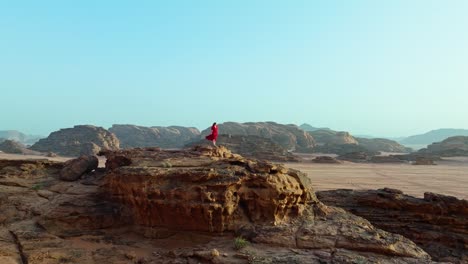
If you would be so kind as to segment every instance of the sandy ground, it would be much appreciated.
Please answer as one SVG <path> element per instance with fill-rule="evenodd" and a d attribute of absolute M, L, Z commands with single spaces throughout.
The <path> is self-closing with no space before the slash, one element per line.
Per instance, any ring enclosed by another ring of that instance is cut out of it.
<path fill-rule="evenodd" d="M 463 199 L 468 199 L 468 157 L 449 158 L 443 161 L 439 161 L 436 166 L 419 166 L 408 164 L 362 164 L 347 162 L 340 164 L 315 164 L 308 161 L 314 156 L 302 156 L 306 161 L 302 163 L 287 163 L 286 166 L 303 171 L 308 174 L 312 181 L 315 191 L 345 188 L 350 189 L 375 189 L 387 187 L 399 189 L 408 194 L 417 197 L 422 197 L 425 192 L 432 192 L 454 196 Z M 0 159 L 48 159 L 56 161 L 65 161 L 71 158 L 61 157 L 48 158 L 43 156 L 8 154 L 0 153 Z M 100 158 L 100 167 L 104 166 L 105 162 L 105 158 Z"/>
<path fill-rule="evenodd" d="M 377 189 L 387 187 L 399 189 L 405 193 L 417 197 L 423 197 L 424 192 L 433 192 L 457 197 L 463 199 L 468 199 L 468 157 L 458 157 L 436 162 L 439 165 L 432 165 L 390 164 L 362 164 L 347 162 L 340 164 L 316 164 L 307 162 L 301 163 L 286 163 L 288 167 L 300 170 L 308 174 L 311 179 L 315 190 L 326 190 L 343 188 L 350 189 Z"/>

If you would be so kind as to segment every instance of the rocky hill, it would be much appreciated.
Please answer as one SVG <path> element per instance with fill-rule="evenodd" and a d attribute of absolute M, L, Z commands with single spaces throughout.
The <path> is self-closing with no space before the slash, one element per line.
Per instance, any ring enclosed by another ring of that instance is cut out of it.
<path fill-rule="evenodd" d="M 315 146 L 315 142 L 312 136 L 295 125 L 286 125 L 273 122 L 250 122 L 246 123 L 226 122 L 218 125 L 220 134 L 248 136 L 250 135 L 262 137 L 270 139 L 284 148 L 288 150 L 302 151 L 307 150 Z M 202 131 L 202 137 L 211 133 L 210 127 Z"/>
<path fill-rule="evenodd" d="M 46 138 L 40 140 L 31 147 L 32 150 L 43 152 L 53 152 L 65 156 L 77 156 L 85 154 L 91 155 L 95 154 L 104 149 L 114 150 L 119 149 L 119 141 L 115 135 L 101 127 L 99 127 L 88 125 L 78 125 L 71 128 L 62 129 L 52 133 Z"/>
<path fill-rule="evenodd" d="M 395 141 L 381 138 L 358 138 L 354 137 L 349 133 L 344 131 L 340 132 L 331 130 L 316 130 L 307 132 L 312 135 L 318 145 L 312 150 L 317 153 L 331 153 L 341 155 L 353 152 L 364 152 L 370 155 L 374 155 L 379 152 L 393 152 L 406 153 L 411 152 L 411 149 L 404 146 Z"/>
<path fill-rule="evenodd" d="M 284 148 L 274 142 L 270 139 L 258 136 L 225 135 L 219 135 L 218 137 L 217 144 L 228 148 L 234 153 L 250 158 L 274 161 L 289 162 L 296 162 L 300 160 L 300 158 L 289 152 Z M 203 140 L 194 142 L 187 145 L 189 147 L 197 145 L 212 145 L 211 141 Z"/>
<path fill-rule="evenodd" d="M 382 138 L 371 138 L 373 139 L 365 138 L 356 138 L 359 145 L 369 150 L 370 151 L 379 152 L 387 152 L 404 153 L 408 153 L 412 151 L 412 149 L 404 146 L 393 140 L 386 139 Z"/>
<path fill-rule="evenodd" d="M 130 125 L 114 125 L 108 130 L 113 133 L 119 138 L 121 147 L 124 148 L 147 147 L 176 148 L 180 148 L 189 143 L 200 139 L 200 132 L 198 129 L 190 127 L 173 126 L 165 127 L 149 127 Z"/>
<path fill-rule="evenodd" d="M 441 129 L 433 130 L 423 134 L 411 136 L 405 138 L 399 141 L 401 144 L 408 145 L 429 145 L 429 144 L 442 141 L 450 137 L 457 136 L 468 136 L 468 129 L 455 129 L 447 128 L 445 129 Z"/>
<path fill-rule="evenodd" d="M 446 157 L 455 156 L 468 156 L 468 136 L 454 136 L 456 137 L 451 137 L 444 140 L 440 142 L 434 143 L 430 145 L 426 148 L 418 151 L 419 154 L 433 155 Z"/>
<path fill-rule="evenodd" d="M 0 151 L 5 152 L 3 153 L 20 154 L 30 154 L 30 155 L 34 154 L 36 155 L 41 153 L 31 150 L 27 149 L 27 147 L 19 142 L 17 142 L 13 140 L 3 140 L 5 141 L 0 141 Z"/>
<path fill-rule="evenodd" d="M 434 263 L 426 252 L 407 238 L 375 228 L 369 221 L 336 207 L 324 205 L 315 195 L 308 177 L 300 172 L 277 164 L 249 159 L 233 154 L 225 148 L 196 147 L 185 150 L 163 150 L 156 148 L 104 151 L 108 161 L 105 169 L 96 168 L 95 158 L 72 160 L 64 164 L 46 161 L 0 161 L 0 259 L 0 263 L 91 263 L 107 264 L 114 263 L 343 263 Z M 65 181 L 60 180 L 64 172 L 78 172 L 82 174 Z M 466 226 L 460 225 L 458 232 L 466 232 Z M 449 207 L 451 200 L 444 200 Z"/>
<path fill-rule="evenodd" d="M 313 137 L 319 147 L 321 145 L 331 144 L 335 145 L 350 144 L 358 144 L 358 141 L 351 135 L 347 132 L 343 131 L 323 130 L 317 130 L 309 132 Z"/>

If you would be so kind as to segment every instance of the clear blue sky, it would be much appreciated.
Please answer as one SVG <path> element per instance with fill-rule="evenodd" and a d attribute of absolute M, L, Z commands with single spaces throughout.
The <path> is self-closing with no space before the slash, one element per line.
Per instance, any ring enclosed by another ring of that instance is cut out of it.
<path fill-rule="evenodd" d="M 59 0 L 55 1 L 6 1 L 0 1 L 0 130 L 15 129 L 28 133 L 45 135 L 60 128 L 81 124 L 91 124 L 108 127 L 115 123 L 128 123 L 148 126 L 157 125 L 179 125 L 206 128 L 214 121 L 271 121 L 329 127 L 354 133 L 382 136 L 403 136 L 443 127 L 468 128 L 468 1 L 416 1 L 328 1 L 218 1 L 84 1 Z"/>

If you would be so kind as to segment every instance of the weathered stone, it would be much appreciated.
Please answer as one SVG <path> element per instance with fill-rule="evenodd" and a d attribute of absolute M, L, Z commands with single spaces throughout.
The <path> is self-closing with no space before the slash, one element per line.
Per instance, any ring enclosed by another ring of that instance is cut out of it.
<path fill-rule="evenodd" d="M 113 198 L 118 200 L 129 206 L 136 223 L 147 226 L 166 227 L 179 229 L 218 232 L 234 230 L 240 226 L 251 223 L 279 223 L 300 215 L 307 205 L 316 201 L 312 195 L 310 187 L 300 180 L 300 172 L 286 169 L 280 165 L 263 162 L 246 160 L 240 156 L 233 154 L 223 147 L 195 147 L 191 150 L 167 152 L 163 151 L 131 150 L 106 153 L 109 171 L 106 177 L 107 187 Z M 116 167 L 122 155 L 130 161 L 127 166 Z"/>
<path fill-rule="evenodd" d="M 81 156 L 75 159 L 69 160 L 65 163 L 60 173 L 60 179 L 66 181 L 73 181 L 77 180 L 84 174 L 92 171 L 97 169 L 99 161 L 96 156 Z"/>
<path fill-rule="evenodd" d="M 468 201 L 438 194 L 424 193 L 424 200 L 405 195 L 400 190 L 387 189 L 363 191 L 344 190 L 324 191 L 318 192 L 318 198 L 328 205 L 339 206 L 367 219 L 374 225 L 388 231 L 400 234 L 414 241 L 429 253 L 435 259 L 441 261 L 448 261 L 456 263 L 463 263 L 468 261 L 468 251 L 466 247 L 468 243 Z"/>

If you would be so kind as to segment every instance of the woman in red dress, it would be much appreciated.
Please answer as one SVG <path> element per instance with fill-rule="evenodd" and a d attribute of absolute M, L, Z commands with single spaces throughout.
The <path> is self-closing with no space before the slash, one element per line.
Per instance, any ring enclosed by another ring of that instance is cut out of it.
<path fill-rule="evenodd" d="M 205 137 L 208 140 L 212 141 L 214 146 L 216 146 L 216 142 L 218 135 L 218 127 L 216 123 L 217 122 L 214 122 L 211 128 L 211 134 Z"/>

